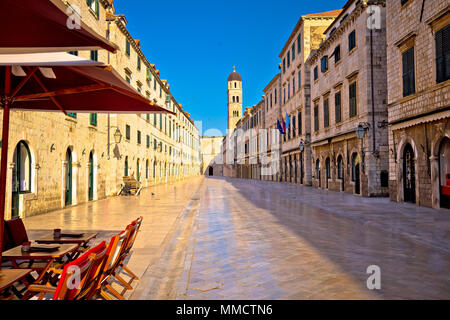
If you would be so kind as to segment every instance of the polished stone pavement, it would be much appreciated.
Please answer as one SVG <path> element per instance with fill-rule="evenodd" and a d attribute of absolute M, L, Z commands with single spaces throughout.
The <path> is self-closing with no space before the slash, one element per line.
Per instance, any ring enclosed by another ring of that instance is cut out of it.
<path fill-rule="evenodd" d="M 98 241 L 113 234 L 139 215 L 145 216 L 141 231 L 137 239 L 129 265 L 142 279 L 134 285 L 135 290 L 126 295 L 131 299 L 450 299 L 450 212 L 391 202 L 387 199 L 362 198 L 357 196 L 283 183 L 236 179 L 199 177 L 169 185 L 164 185 L 145 190 L 140 197 L 116 197 L 24 219 L 32 237 L 57 226 L 72 230 L 101 230 Z M 378 265 L 381 271 L 381 290 L 369 290 L 365 284 L 370 275 L 365 272 L 370 265 Z"/>

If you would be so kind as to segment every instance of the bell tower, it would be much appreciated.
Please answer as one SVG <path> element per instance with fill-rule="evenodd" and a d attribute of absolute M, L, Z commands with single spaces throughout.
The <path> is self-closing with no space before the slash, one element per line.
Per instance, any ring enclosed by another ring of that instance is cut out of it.
<path fill-rule="evenodd" d="M 229 75 L 228 80 L 228 87 L 227 94 L 228 102 L 227 100 L 228 122 L 228 131 L 230 134 L 235 130 L 237 122 L 242 116 L 242 82 L 240 74 L 235 71 L 235 66 L 234 71 Z"/>

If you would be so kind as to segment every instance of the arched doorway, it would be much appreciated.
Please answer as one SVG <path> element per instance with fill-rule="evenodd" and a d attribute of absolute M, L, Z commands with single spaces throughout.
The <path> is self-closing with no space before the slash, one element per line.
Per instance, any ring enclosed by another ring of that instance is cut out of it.
<path fill-rule="evenodd" d="M 329 186 L 329 179 L 331 179 L 331 170 L 330 159 L 329 156 L 326 160 L 326 187 L 328 190 Z"/>
<path fill-rule="evenodd" d="M 343 191 L 344 191 L 344 180 L 343 163 L 343 159 L 341 155 L 339 155 L 337 161 L 337 176 L 341 181 L 341 186 L 340 190 Z"/>
<path fill-rule="evenodd" d="M 89 166 L 88 189 L 89 189 L 88 193 L 88 197 L 89 201 L 95 200 L 94 199 L 94 155 L 92 151 L 91 150 L 89 157 Z"/>
<path fill-rule="evenodd" d="M 66 152 L 66 161 L 67 163 L 65 175 L 65 205 L 68 206 L 72 204 L 72 198 L 73 174 L 73 170 L 72 166 L 73 162 L 72 156 L 72 152 L 70 148 L 68 148 Z"/>
<path fill-rule="evenodd" d="M 356 194 L 360 194 L 361 190 L 360 189 L 360 164 L 359 157 L 357 153 L 354 153 L 352 156 L 352 180 L 354 183 L 354 193 Z"/>
<path fill-rule="evenodd" d="M 450 209 L 450 138 L 444 138 L 440 144 L 439 153 L 439 166 L 440 188 L 440 207 Z"/>
<path fill-rule="evenodd" d="M 31 192 L 31 154 L 28 145 L 24 141 L 20 141 L 17 145 L 15 149 L 13 157 L 14 165 L 12 177 L 12 202 L 11 211 L 12 217 L 19 217 L 20 194 L 28 193 Z"/>
<path fill-rule="evenodd" d="M 413 149 L 411 145 L 407 144 L 405 147 L 403 157 L 403 181 L 404 197 L 404 201 L 414 203 L 416 202 L 415 185 L 415 157 Z"/>
<path fill-rule="evenodd" d="M 303 153 L 300 156 L 300 183 L 303 184 L 304 184 L 304 168 Z"/>
<path fill-rule="evenodd" d="M 128 156 L 125 157 L 124 168 L 124 176 L 126 177 L 130 176 L 128 174 Z"/>
<path fill-rule="evenodd" d="M 139 181 L 140 181 L 140 159 L 137 159 L 136 164 L 136 180 Z"/>
<path fill-rule="evenodd" d="M 209 176 L 213 176 L 214 175 L 213 168 L 214 167 L 209 167 Z"/>
<path fill-rule="evenodd" d="M 318 187 L 321 188 L 321 178 L 320 165 L 320 161 L 318 158 L 316 161 L 316 178 L 318 181 Z"/>

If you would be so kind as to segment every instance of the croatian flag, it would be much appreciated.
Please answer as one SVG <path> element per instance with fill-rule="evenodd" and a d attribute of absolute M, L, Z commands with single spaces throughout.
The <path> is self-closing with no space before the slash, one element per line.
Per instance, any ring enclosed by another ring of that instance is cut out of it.
<path fill-rule="evenodd" d="M 279 120 L 277 120 L 277 128 L 280 132 L 280 134 L 285 134 L 285 131 L 284 131 L 282 126 Z"/>

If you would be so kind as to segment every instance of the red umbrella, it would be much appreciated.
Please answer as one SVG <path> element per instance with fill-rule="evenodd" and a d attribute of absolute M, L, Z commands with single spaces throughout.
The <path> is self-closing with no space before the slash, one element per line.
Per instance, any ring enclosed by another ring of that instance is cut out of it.
<path fill-rule="evenodd" d="M 0 53 L 31 53 L 40 52 L 105 49 L 112 52 L 116 51 L 118 47 L 101 36 L 83 23 L 73 8 L 67 6 L 60 0 L 0 0 L 0 21 L 2 21 L 2 30 L 0 38 Z"/>
<path fill-rule="evenodd" d="M 9 128 L 10 109 L 39 111 L 86 112 L 115 113 L 174 113 L 155 105 L 140 94 L 118 75 L 112 68 L 101 63 L 83 59 L 66 53 L 48 53 L 42 54 L 0 55 L 0 79 L 5 80 L 0 88 L 1 107 L 3 108 L 3 119 L 0 182 L 0 249 L 2 248 L 6 182 L 6 174 Z"/>

